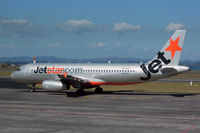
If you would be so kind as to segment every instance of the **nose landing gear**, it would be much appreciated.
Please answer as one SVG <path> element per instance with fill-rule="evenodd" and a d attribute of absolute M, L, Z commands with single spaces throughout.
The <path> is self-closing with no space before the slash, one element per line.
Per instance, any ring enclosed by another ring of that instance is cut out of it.
<path fill-rule="evenodd" d="M 36 83 L 33 83 L 31 88 L 30 91 L 31 92 L 35 92 L 35 87 Z"/>

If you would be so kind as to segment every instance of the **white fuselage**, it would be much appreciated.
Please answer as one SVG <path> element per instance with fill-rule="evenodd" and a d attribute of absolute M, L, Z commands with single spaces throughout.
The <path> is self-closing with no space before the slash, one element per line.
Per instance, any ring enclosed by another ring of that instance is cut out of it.
<path fill-rule="evenodd" d="M 143 82 L 145 81 L 140 78 L 145 76 L 143 71 L 140 66 L 140 64 L 125 64 L 121 63 L 115 64 L 108 64 L 92 63 L 82 64 L 78 63 L 70 64 L 57 64 L 41 63 L 38 63 L 34 64 L 28 64 L 21 67 L 19 71 L 15 71 L 11 76 L 14 80 L 21 82 L 28 83 L 40 83 L 45 80 L 56 80 L 58 74 L 63 74 L 67 72 L 68 75 L 72 75 L 78 77 L 82 77 L 92 82 L 92 83 L 96 83 L 100 85 L 121 85 L 134 84 Z M 169 76 L 170 75 L 164 75 L 160 72 L 159 72 L 155 74 L 152 74 L 150 81 Z M 189 69 L 190 68 L 181 66 L 176 66 L 176 69 L 179 69 L 176 74 L 189 70 Z"/>

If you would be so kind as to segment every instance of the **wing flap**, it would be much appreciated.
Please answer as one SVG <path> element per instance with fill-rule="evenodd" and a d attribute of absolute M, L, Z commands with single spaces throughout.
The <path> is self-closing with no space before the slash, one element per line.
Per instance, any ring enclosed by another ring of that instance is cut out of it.
<path fill-rule="evenodd" d="M 58 77 L 62 80 L 76 81 L 82 83 L 89 83 L 89 80 L 83 77 L 78 76 L 66 75 L 67 76 L 62 75 L 58 75 Z"/>

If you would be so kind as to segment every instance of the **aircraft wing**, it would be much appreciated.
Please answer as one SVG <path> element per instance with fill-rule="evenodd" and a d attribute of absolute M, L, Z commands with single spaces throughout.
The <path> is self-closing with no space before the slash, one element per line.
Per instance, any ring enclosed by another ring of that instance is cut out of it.
<path fill-rule="evenodd" d="M 66 73 L 67 74 L 65 74 L 60 75 L 59 73 L 58 77 L 59 77 L 61 81 L 68 81 L 72 84 L 75 83 L 79 83 L 83 85 L 92 86 L 97 86 L 99 83 L 99 85 L 103 83 L 104 83 L 104 81 L 100 79 L 96 79 L 94 78 L 90 79 L 80 76 L 70 75 Z"/>
<path fill-rule="evenodd" d="M 63 75 L 58 75 L 58 77 L 62 80 L 76 81 L 82 83 L 89 83 L 89 80 L 83 77 L 78 76 L 66 75 L 67 76 Z"/>

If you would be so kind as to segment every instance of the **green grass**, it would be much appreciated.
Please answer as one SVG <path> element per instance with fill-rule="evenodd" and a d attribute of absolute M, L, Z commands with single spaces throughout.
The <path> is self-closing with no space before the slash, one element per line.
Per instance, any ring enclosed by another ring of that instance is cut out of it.
<path fill-rule="evenodd" d="M 168 77 L 171 79 L 200 79 L 200 73 L 198 72 L 194 73 L 196 72 L 186 72 L 188 73 L 183 73 L 176 76 Z"/>
<path fill-rule="evenodd" d="M 9 71 L 0 71 L 0 76 L 10 76 L 11 72 Z"/>
<path fill-rule="evenodd" d="M 145 83 L 133 85 L 121 86 L 101 86 L 105 89 L 103 90 L 111 91 L 115 91 L 124 90 L 138 92 L 143 92 L 160 93 L 175 93 L 179 94 L 184 93 L 192 93 L 200 94 L 200 83 L 193 83 L 193 86 L 190 86 L 189 83 L 183 82 L 149 82 Z"/>

